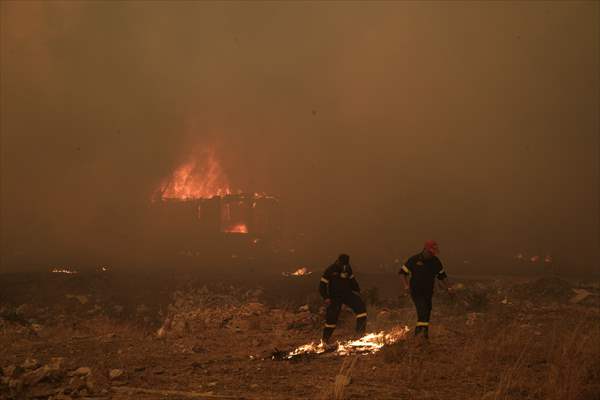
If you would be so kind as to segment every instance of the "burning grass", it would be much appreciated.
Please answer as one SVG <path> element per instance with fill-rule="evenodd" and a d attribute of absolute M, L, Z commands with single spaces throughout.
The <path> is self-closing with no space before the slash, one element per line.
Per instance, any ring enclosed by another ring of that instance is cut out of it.
<path fill-rule="evenodd" d="M 272 357 L 275 359 L 292 360 L 302 356 L 313 354 L 317 355 L 329 352 L 336 355 L 344 356 L 354 354 L 373 354 L 381 350 L 384 346 L 392 344 L 404 338 L 409 330 L 409 327 L 396 327 L 388 331 L 382 331 L 374 333 L 369 333 L 357 339 L 352 339 L 338 342 L 329 348 L 322 342 L 313 342 L 300 346 L 286 354 Z"/>

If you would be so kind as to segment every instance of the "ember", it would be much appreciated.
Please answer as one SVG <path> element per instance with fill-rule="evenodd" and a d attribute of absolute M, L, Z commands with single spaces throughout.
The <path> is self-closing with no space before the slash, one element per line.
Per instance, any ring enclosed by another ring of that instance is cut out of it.
<path fill-rule="evenodd" d="M 302 267 L 291 273 L 287 272 L 283 272 L 282 275 L 285 276 L 304 276 L 311 275 L 313 271 L 309 271 L 307 267 Z"/>
<path fill-rule="evenodd" d="M 392 344 L 404 338 L 409 331 L 409 327 L 396 327 L 388 332 L 382 331 L 375 333 L 370 333 L 358 339 L 341 342 L 337 342 L 337 346 L 331 353 L 342 356 L 353 354 L 373 354 L 379 351 L 386 345 Z M 323 342 L 316 343 L 314 342 L 300 346 L 281 358 L 289 360 L 293 359 L 299 356 L 311 354 L 321 354 L 326 352 L 327 350 Z"/>
<path fill-rule="evenodd" d="M 54 273 L 73 274 L 77 274 L 78 272 L 78 271 L 67 268 L 55 268 L 50 272 Z"/>
<path fill-rule="evenodd" d="M 247 224 L 240 223 L 228 228 L 226 228 L 225 227 L 224 232 L 229 233 L 239 233 L 246 234 L 248 233 L 248 229 L 246 225 Z"/>

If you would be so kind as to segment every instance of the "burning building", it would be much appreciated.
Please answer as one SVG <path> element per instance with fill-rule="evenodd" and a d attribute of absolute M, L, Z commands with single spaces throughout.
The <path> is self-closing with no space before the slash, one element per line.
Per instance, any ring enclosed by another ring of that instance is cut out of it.
<path fill-rule="evenodd" d="M 157 206 L 162 214 L 174 224 L 182 229 L 191 229 L 199 233 L 210 234 L 247 234 L 254 239 L 258 237 L 265 239 L 276 237 L 280 231 L 279 200 L 272 196 L 242 193 L 236 194 L 216 195 L 210 198 L 188 199 L 163 199 Z"/>
<path fill-rule="evenodd" d="M 259 242 L 264 243 L 279 237 L 281 233 L 281 218 L 280 203 L 277 197 L 260 193 L 233 193 L 226 177 L 213 151 L 206 151 L 199 161 L 195 159 L 180 166 L 160 187 L 155 194 L 152 204 L 165 241 L 175 246 L 172 250 L 191 252 L 195 255 L 198 250 L 207 251 L 207 242 L 223 248 L 223 243 L 239 242 L 248 246 Z M 225 251 L 231 253 L 231 246 L 225 246 Z"/>

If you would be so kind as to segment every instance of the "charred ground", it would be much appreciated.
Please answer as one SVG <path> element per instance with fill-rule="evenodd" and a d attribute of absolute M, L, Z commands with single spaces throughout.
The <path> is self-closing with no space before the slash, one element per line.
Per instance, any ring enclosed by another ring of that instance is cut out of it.
<path fill-rule="evenodd" d="M 302 277 L 261 274 L 200 273 L 187 270 L 139 273 L 108 270 L 74 274 L 48 273 L 3 275 L 1 293 L 1 335 L 2 397 L 11 399 L 128 398 L 234 398 L 265 399 L 329 398 L 426 399 L 593 399 L 599 397 L 600 360 L 598 286 L 554 278 L 455 278 L 456 297 L 450 298 L 439 292 L 435 299 L 432 336 L 429 345 L 421 345 L 410 336 L 374 354 L 359 356 L 351 372 L 352 382 L 334 394 L 335 378 L 345 358 L 331 354 L 309 355 L 290 361 L 273 361 L 273 351 L 288 351 L 319 338 L 323 315 L 316 289 L 319 273 Z M 369 332 L 414 324 L 414 313 L 409 298 L 401 295 L 394 274 L 362 275 L 363 294 L 369 304 Z M 336 338 L 351 337 L 354 319 L 350 311 L 343 312 Z M 161 326 L 164 334 L 156 335 Z"/>

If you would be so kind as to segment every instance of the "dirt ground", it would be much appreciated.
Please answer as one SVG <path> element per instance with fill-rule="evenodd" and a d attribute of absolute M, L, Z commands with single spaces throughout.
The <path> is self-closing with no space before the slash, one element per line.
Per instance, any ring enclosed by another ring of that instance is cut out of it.
<path fill-rule="evenodd" d="M 319 340 L 324 314 L 316 290 L 320 274 L 299 277 L 270 274 L 241 276 L 183 271 L 128 273 L 108 270 L 74 274 L 52 273 L 4 274 L 0 280 L 0 399 L 177 399 L 181 398 L 272 399 L 581 399 L 600 399 L 600 300 L 598 284 L 570 282 L 556 278 L 453 278 L 454 296 L 436 292 L 429 342 L 418 340 L 411 335 L 416 316 L 409 298 L 400 291 L 397 275 L 387 274 L 358 276 L 368 305 L 369 332 L 387 331 L 398 326 L 407 326 L 412 330 L 402 339 L 373 354 L 341 356 L 334 353 L 310 354 L 290 360 L 273 360 L 273 353 L 284 354 L 303 344 Z M 335 338 L 341 340 L 353 336 L 354 316 L 347 309 L 341 315 Z M 345 360 L 356 358 L 345 385 L 335 380 Z"/>

